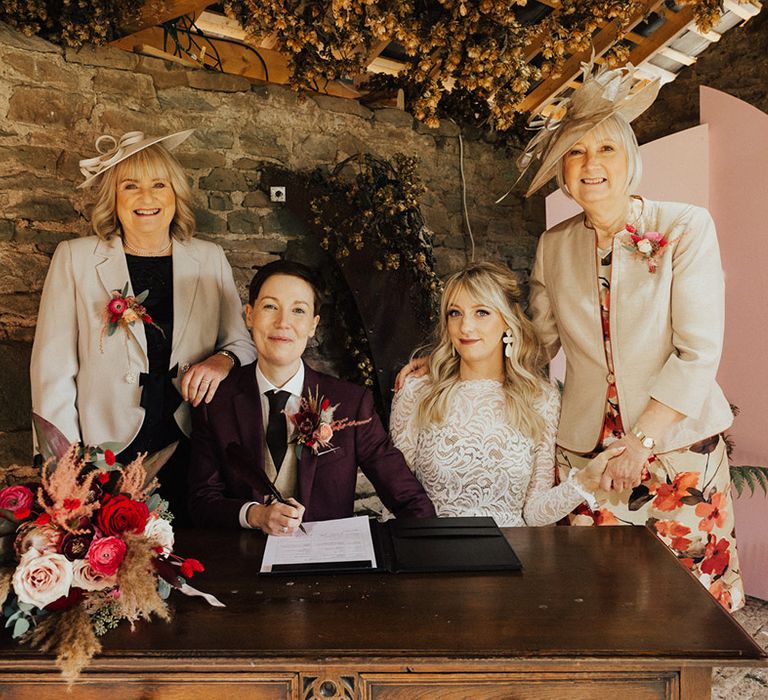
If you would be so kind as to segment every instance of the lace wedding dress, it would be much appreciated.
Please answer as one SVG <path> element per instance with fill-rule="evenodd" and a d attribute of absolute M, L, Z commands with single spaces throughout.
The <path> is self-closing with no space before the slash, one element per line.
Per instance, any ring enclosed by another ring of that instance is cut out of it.
<path fill-rule="evenodd" d="M 439 516 L 492 516 L 499 526 L 544 525 L 554 523 L 584 501 L 584 497 L 571 480 L 554 487 L 555 463 L 555 441 L 560 402 L 558 391 L 550 385 L 536 407 L 545 420 L 545 431 L 536 443 L 505 421 L 505 400 L 500 382 L 492 380 L 460 381 L 443 424 L 420 429 L 416 425 L 417 408 L 431 381 L 426 377 L 407 380 L 404 388 L 396 394 L 392 410 L 390 430 L 394 443 L 401 451 L 433 502 Z"/>

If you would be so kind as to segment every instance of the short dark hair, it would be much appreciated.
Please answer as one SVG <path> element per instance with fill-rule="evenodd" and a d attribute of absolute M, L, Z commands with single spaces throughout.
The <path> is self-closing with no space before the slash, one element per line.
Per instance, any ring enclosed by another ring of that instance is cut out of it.
<path fill-rule="evenodd" d="M 321 295 L 320 288 L 315 272 L 307 266 L 299 262 L 284 260 L 276 260 L 262 267 L 254 274 L 249 286 L 248 304 L 252 305 L 257 298 L 264 283 L 271 277 L 277 275 L 286 275 L 299 278 L 306 282 L 312 288 L 314 299 L 314 306 L 313 313 L 317 315 L 321 302 Z"/>

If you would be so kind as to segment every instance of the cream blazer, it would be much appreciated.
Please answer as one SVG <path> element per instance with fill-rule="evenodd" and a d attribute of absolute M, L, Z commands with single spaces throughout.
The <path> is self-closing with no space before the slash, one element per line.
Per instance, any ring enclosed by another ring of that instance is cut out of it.
<path fill-rule="evenodd" d="M 613 247 L 610 316 L 612 352 L 621 413 L 625 429 L 632 428 L 651 397 L 685 415 L 657 444 L 658 453 L 680 448 L 728 428 L 733 416 L 716 378 L 724 334 L 724 280 L 713 219 L 705 209 L 685 204 L 645 200 L 637 227 L 640 232 L 660 231 L 670 242 L 660 260 L 656 273 L 649 273 L 647 263 L 622 246 L 628 234 L 615 236 Z M 608 370 L 601 328 L 594 231 L 586 227 L 581 213 L 545 232 L 540 239 L 530 283 L 530 310 L 537 331 L 550 360 L 562 344 L 566 358 L 566 378 L 557 440 L 560 446 L 581 453 L 593 450 L 598 441 L 604 419 Z"/>
<path fill-rule="evenodd" d="M 93 445 L 109 441 L 130 444 L 142 425 L 145 411 L 140 405 L 141 388 L 138 374 L 148 371 L 145 329 L 139 320 L 127 329 L 119 328 L 112 336 L 102 335 L 105 311 L 113 290 L 120 290 L 129 282 L 129 293 L 137 294 L 144 290 L 132 290 L 121 239 L 117 236 L 107 241 L 92 236 L 60 242 L 53 256 L 43 289 L 31 359 L 32 410 L 54 424 L 71 440 L 80 440 Z M 183 368 L 204 359 L 218 349 L 231 350 L 244 365 L 255 360 L 255 350 L 243 322 L 241 302 L 233 280 L 231 269 L 220 245 L 192 238 L 188 241 L 173 241 L 173 291 L 174 319 L 170 368 L 178 363 L 180 370 L 174 384 L 179 389 Z M 183 401 L 174 416 L 183 433 L 190 434 L 189 406 Z"/>

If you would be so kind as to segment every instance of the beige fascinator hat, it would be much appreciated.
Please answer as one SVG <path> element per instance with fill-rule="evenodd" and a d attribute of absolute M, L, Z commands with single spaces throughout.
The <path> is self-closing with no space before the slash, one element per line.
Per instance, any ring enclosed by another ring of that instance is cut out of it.
<path fill-rule="evenodd" d="M 117 140 L 109 135 L 102 135 L 96 139 L 95 146 L 100 155 L 96 157 L 80 160 L 79 165 L 81 172 L 87 179 L 77 187 L 82 188 L 90 186 L 104 172 L 138 152 L 152 145 L 160 143 L 167 149 L 171 150 L 183 142 L 193 133 L 195 129 L 190 129 L 159 137 L 147 137 L 141 131 L 127 132 Z"/>
<path fill-rule="evenodd" d="M 584 135 L 613 115 L 620 115 L 629 123 L 644 112 L 653 102 L 658 94 L 661 82 L 657 79 L 644 84 L 635 81 L 635 68 L 630 64 L 618 69 L 599 68 L 594 74 L 591 63 L 582 63 L 583 83 L 570 95 L 555 103 L 547 117 L 536 117 L 529 124 L 529 128 L 539 130 L 516 162 L 521 178 L 532 165 L 537 164 L 538 169 L 526 193 L 526 197 L 530 196 L 556 175 L 559 161 Z"/>

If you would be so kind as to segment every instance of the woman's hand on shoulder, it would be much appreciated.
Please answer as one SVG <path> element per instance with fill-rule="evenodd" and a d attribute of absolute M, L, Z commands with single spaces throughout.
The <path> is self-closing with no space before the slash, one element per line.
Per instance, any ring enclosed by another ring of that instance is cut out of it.
<path fill-rule="evenodd" d="M 394 391 L 397 392 L 401 390 L 405 384 L 406 379 L 410 376 L 416 378 L 425 376 L 427 372 L 430 356 L 425 356 L 414 358 L 400 370 L 395 380 Z"/>
<path fill-rule="evenodd" d="M 181 383 L 182 398 L 196 407 L 203 401 L 210 404 L 221 382 L 226 378 L 233 367 L 233 361 L 225 355 L 215 354 L 203 361 L 191 366 L 182 378 Z"/>

